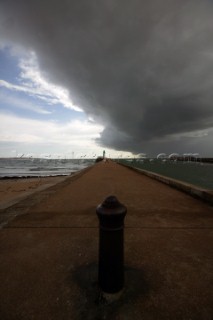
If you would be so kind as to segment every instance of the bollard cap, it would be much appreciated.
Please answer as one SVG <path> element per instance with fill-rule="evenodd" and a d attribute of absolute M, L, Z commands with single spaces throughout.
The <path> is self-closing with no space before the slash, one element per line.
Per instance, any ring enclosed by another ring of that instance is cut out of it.
<path fill-rule="evenodd" d="M 104 200 L 102 204 L 101 204 L 97 207 L 96 212 L 99 218 L 101 228 L 112 230 L 110 229 L 116 229 L 123 228 L 124 220 L 127 210 L 127 208 L 122 204 L 121 204 L 115 196 L 111 195 L 112 196 L 109 196 Z"/>
<path fill-rule="evenodd" d="M 104 201 L 102 204 L 103 207 L 111 209 L 121 207 L 119 206 L 123 206 L 121 204 L 116 197 L 117 196 L 110 195 L 112 196 L 108 196 Z"/>

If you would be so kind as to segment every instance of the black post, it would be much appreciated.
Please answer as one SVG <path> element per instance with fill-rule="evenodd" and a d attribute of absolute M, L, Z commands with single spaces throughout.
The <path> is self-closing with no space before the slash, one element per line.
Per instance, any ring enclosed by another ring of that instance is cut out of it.
<path fill-rule="evenodd" d="M 119 202 L 115 196 L 110 196 L 105 199 L 103 203 L 98 206 L 96 210 L 99 219 L 100 225 L 99 250 L 99 271 L 98 278 L 100 287 L 103 292 L 111 294 L 113 293 L 117 293 L 123 289 L 124 283 L 124 252 L 123 239 L 124 219 L 127 211 L 126 207 Z"/>

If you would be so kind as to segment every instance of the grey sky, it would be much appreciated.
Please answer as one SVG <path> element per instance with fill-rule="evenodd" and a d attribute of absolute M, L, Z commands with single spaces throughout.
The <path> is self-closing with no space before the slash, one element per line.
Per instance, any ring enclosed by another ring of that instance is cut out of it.
<path fill-rule="evenodd" d="M 131 0 L 89 0 L 35 0 L 1 0 L 0 11 L 1 40 L 14 42 L 19 45 L 35 51 L 39 59 L 40 66 L 50 80 L 69 89 L 73 102 L 106 127 L 98 143 L 103 146 L 140 153 L 155 154 L 159 152 L 198 152 L 209 156 L 213 154 L 213 45 L 213 2 L 209 0 Z"/>

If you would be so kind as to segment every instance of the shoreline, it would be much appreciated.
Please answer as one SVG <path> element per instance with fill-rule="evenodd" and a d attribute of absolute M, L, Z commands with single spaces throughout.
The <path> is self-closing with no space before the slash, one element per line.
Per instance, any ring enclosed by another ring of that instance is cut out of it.
<path fill-rule="evenodd" d="M 72 172 L 68 175 L 46 176 L 39 176 L 19 177 L 0 179 L 0 210 L 6 209 L 18 203 L 26 198 L 31 195 L 56 185 L 72 177 L 79 176 L 90 169 L 93 166 L 88 166 L 88 167 Z"/>
<path fill-rule="evenodd" d="M 36 192 L 43 190 L 63 181 L 72 175 L 68 175 L 64 176 L 60 175 L 61 176 L 54 176 L 22 177 L 18 177 L 0 178 L 0 210 L 5 209 L 13 205 L 22 200 L 26 197 Z"/>
<path fill-rule="evenodd" d="M 75 173 L 76 172 L 72 172 L 68 174 L 49 175 L 36 175 L 30 176 L 32 175 L 20 176 L 6 176 L 8 175 L 0 177 L 0 181 L 3 180 L 8 180 L 25 179 L 30 179 L 47 178 L 64 177 L 70 176 L 71 175 Z"/>

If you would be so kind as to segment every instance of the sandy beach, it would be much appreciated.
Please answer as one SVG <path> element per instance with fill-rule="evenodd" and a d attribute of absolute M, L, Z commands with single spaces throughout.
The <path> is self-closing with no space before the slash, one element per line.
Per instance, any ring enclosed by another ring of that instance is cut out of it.
<path fill-rule="evenodd" d="M 68 177 L 66 176 L 58 176 L 56 177 L 43 177 L 23 178 L 19 178 L 1 179 L 0 182 L 0 209 L 4 209 L 14 204 L 28 196 L 32 194 L 41 190 L 43 190 L 60 182 L 66 179 Z"/>

